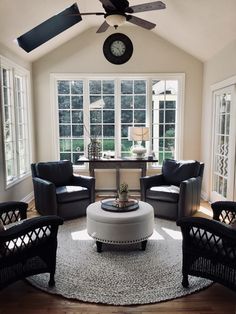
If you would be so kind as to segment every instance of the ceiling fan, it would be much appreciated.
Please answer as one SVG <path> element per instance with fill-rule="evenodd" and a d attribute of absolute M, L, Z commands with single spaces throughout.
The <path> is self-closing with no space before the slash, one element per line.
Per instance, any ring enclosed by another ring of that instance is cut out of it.
<path fill-rule="evenodd" d="M 57 35 L 81 21 L 83 15 L 104 15 L 105 20 L 96 32 L 99 33 L 105 32 L 110 26 L 114 26 L 116 28 L 127 21 L 131 23 L 150 30 L 156 26 L 156 24 L 132 15 L 132 14 L 146 11 L 159 10 L 167 8 L 164 3 L 160 1 L 156 1 L 133 6 L 129 6 L 129 2 L 126 0 L 99 0 L 102 4 L 105 12 L 100 12 L 80 13 L 77 3 L 75 3 L 71 6 L 58 14 L 53 16 L 17 38 L 18 45 L 27 52 L 29 52 L 33 50 Z"/>
<path fill-rule="evenodd" d="M 139 5 L 129 6 L 129 2 L 126 0 L 99 0 L 102 4 L 105 11 L 106 12 L 79 13 L 80 16 L 87 15 L 104 15 L 105 20 L 102 24 L 97 31 L 97 33 L 101 33 L 106 31 L 110 26 L 114 26 L 116 28 L 121 25 L 127 21 L 131 23 L 149 30 L 154 28 L 157 25 L 148 21 L 135 16 L 130 14 L 137 13 L 146 11 L 159 10 L 166 9 L 166 5 L 161 1 L 156 1 L 148 3 L 144 3 Z"/>

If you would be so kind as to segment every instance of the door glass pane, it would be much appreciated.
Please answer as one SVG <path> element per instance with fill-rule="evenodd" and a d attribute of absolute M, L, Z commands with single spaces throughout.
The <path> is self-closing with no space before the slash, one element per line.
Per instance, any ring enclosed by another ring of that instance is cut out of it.
<path fill-rule="evenodd" d="M 229 142 L 230 120 L 230 115 L 231 95 L 228 93 L 224 93 L 222 94 L 216 95 L 215 102 L 215 128 L 214 137 L 215 137 L 213 170 L 213 188 L 215 193 L 224 198 L 228 197 L 227 196 L 229 162 L 228 164 L 229 155 L 228 157 L 229 151 Z"/>

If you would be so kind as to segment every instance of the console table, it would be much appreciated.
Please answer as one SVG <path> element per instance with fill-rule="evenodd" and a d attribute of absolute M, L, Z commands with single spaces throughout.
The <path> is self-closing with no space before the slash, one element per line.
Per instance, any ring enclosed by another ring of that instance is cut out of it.
<path fill-rule="evenodd" d="M 146 176 L 147 164 L 148 163 L 154 163 L 159 161 L 155 159 L 152 160 L 148 159 L 116 159 L 112 158 L 108 159 L 100 158 L 102 159 L 89 160 L 83 161 L 89 163 L 89 168 L 90 176 L 96 177 L 95 176 L 95 169 L 115 169 L 116 171 L 116 190 L 113 189 L 108 191 L 117 191 L 120 184 L 120 174 L 119 170 L 122 169 L 141 169 L 141 176 Z"/>

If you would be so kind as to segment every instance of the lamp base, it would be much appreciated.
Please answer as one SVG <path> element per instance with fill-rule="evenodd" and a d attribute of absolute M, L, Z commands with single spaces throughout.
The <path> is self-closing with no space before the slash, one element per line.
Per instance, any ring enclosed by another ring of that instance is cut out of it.
<path fill-rule="evenodd" d="M 136 145 L 132 150 L 132 153 L 135 154 L 136 154 L 136 158 L 139 159 L 143 159 L 145 156 L 146 151 L 147 151 L 145 147 Z"/>

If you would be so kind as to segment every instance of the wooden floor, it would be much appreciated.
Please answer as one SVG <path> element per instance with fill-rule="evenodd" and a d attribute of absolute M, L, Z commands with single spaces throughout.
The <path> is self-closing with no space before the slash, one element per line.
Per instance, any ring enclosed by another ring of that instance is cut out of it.
<path fill-rule="evenodd" d="M 128 314 L 151 314 L 156 313 L 175 314 L 179 314 L 183 313 L 188 314 L 236 314 L 236 293 L 218 284 L 214 284 L 210 287 L 200 292 L 192 294 L 188 296 L 169 301 L 149 305 L 133 306 L 113 306 L 92 304 L 75 301 L 52 295 L 45 293 L 31 286 L 27 283 L 23 281 L 20 281 L 11 285 L 0 292 L 0 314 L 15 314 L 19 313 L 26 314 L 30 313 L 39 314 L 53 313 L 54 314 L 84 314 L 88 313 L 99 314 L 105 313 Z M 210 215 L 209 207 L 206 203 L 202 203 L 201 210 L 197 215 Z M 34 209 L 31 204 L 30 211 L 30 216 L 34 214 Z"/>

